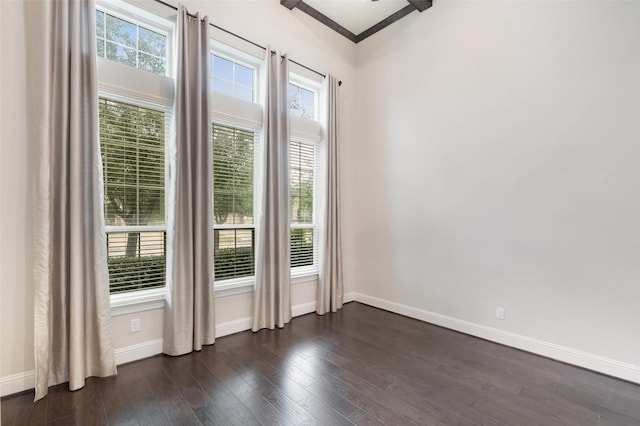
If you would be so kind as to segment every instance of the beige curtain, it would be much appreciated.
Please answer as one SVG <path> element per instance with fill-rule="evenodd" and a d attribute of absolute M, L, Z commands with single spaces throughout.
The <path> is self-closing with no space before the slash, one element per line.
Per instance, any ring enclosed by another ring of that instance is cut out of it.
<path fill-rule="evenodd" d="M 342 234 L 341 229 L 339 158 L 338 148 L 339 122 L 338 100 L 339 82 L 334 76 L 327 75 L 323 88 L 327 102 L 327 115 L 325 120 L 326 138 L 326 162 L 327 168 L 325 185 L 326 191 L 324 195 L 325 205 L 323 233 L 321 237 L 321 257 L 316 309 L 317 313 L 321 315 L 327 312 L 335 312 L 343 306 L 342 248 L 341 243 Z"/>
<path fill-rule="evenodd" d="M 95 25 L 95 6 L 92 1 L 60 0 L 53 2 L 25 2 L 25 10 L 30 30 L 27 45 L 30 75 L 29 102 L 30 131 L 29 139 L 33 149 L 35 170 L 34 184 L 34 330 L 36 381 L 35 400 L 47 395 L 49 386 L 69 381 L 69 388 L 73 391 L 84 386 L 85 378 L 91 376 L 108 376 L 116 374 L 114 350 L 112 342 L 106 245 L 103 209 L 103 187 L 98 130 L 98 114 Z"/>
<path fill-rule="evenodd" d="M 288 74 L 288 58 L 267 50 L 266 59 L 267 78 L 264 129 L 264 167 L 261 203 L 260 207 L 256 262 L 256 282 L 255 286 L 252 330 L 257 331 L 263 328 L 273 329 L 277 326 L 281 328 L 290 321 L 292 316 L 290 294 L 290 250 L 289 243 L 290 233 L 289 210 L 289 133 Z"/>
<path fill-rule="evenodd" d="M 201 349 L 202 345 L 213 344 L 215 340 L 214 305 L 212 182 L 212 158 L 210 105 L 208 17 L 200 19 L 198 14 L 192 17 L 180 6 L 178 14 L 177 42 L 178 48 L 175 111 L 176 144 L 175 165 L 170 172 L 170 200 L 175 200 L 169 209 L 168 222 L 168 241 L 167 302 L 165 310 L 163 353 L 170 355 L 179 355 Z"/>

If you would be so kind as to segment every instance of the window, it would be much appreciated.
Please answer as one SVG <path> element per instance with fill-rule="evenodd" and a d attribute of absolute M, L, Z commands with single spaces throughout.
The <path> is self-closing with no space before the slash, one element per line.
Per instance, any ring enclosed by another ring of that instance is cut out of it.
<path fill-rule="evenodd" d="M 288 90 L 289 92 L 289 105 L 290 113 L 294 116 L 310 119 L 316 119 L 315 110 L 315 92 L 306 89 L 298 85 L 289 82 Z"/>
<path fill-rule="evenodd" d="M 291 258 L 291 268 L 310 267 L 317 267 L 317 239 L 318 233 L 315 218 L 317 216 L 314 205 L 316 168 L 316 144 L 299 141 L 291 141 L 290 148 L 290 186 Z"/>
<path fill-rule="evenodd" d="M 104 196 L 105 220 L 107 228 L 108 263 L 110 275 L 110 292 L 117 293 L 165 286 L 165 264 L 166 242 L 165 215 L 165 130 L 168 114 L 161 110 L 99 97 L 99 128 L 104 181 Z"/>
<path fill-rule="evenodd" d="M 96 18 L 96 38 L 97 48 L 99 132 L 104 184 L 104 206 L 111 299 L 112 303 L 125 304 L 138 298 L 160 296 L 166 280 L 166 226 L 165 217 L 167 161 L 166 149 L 173 97 L 174 79 L 166 74 L 170 68 L 175 23 L 121 0 L 97 0 Z"/>
<path fill-rule="evenodd" d="M 239 63 L 215 54 L 211 54 L 211 70 L 213 78 L 213 91 L 221 93 L 251 102 L 254 102 L 254 68 Z"/>
<path fill-rule="evenodd" d="M 136 68 L 158 74 L 165 75 L 167 70 L 167 34 L 163 34 L 160 30 L 156 30 L 134 23 L 132 19 L 124 19 L 102 10 L 96 10 L 96 22 L 97 56 L 123 63 Z"/>
<path fill-rule="evenodd" d="M 216 282 L 235 278 L 250 277 L 254 275 L 255 238 L 254 207 L 255 144 L 256 136 L 255 131 L 213 123 L 213 181 L 214 245 L 214 266 Z"/>

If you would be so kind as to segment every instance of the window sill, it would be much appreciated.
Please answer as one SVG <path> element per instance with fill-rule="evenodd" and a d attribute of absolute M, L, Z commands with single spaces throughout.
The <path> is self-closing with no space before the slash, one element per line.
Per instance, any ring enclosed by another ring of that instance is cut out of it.
<path fill-rule="evenodd" d="M 302 271 L 298 272 L 293 272 L 291 276 L 291 285 L 295 285 L 313 282 L 317 282 L 319 278 L 318 272 L 313 271 Z"/>
<path fill-rule="evenodd" d="M 249 293 L 253 292 L 255 284 L 255 278 L 251 277 L 252 278 L 243 278 L 223 281 L 215 284 L 215 293 L 216 297 L 226 297 L 244 293 Z M 292 273 L 291 278 L 291 285 L 297 285 L 306 283 L 315 282 L 318 280 L 318 273 L 316 272 L 302 271 L 298 273 Z"/>
<path fill-rule="evenodd" d="M 165 288 L 161 288 L 129 293 L 115 294 L 110 297 L 111 305 L 111 316 L 114 317 L 151 310 L 162 309 L 165 307 Z M 216 284 L 214 289 L 216 298 L 226 297 L 253 292 L 255 283 L 255 279 L 252 277 L 224 281 Z M 318 272 L 302 271 L 291 275 L 291 285 L 299 285 L 318 281 Z"/>
<path fill-rule="evenodd" d="M 146 290 L 130 293 L 124 293 L 112 295 L 110 296 L 111 308 L 111 316 L 114 317 L 145 311 L 159 309 L 163 309 L 165 305 L 165 300 L 166 288 L 161 288 Z"/>

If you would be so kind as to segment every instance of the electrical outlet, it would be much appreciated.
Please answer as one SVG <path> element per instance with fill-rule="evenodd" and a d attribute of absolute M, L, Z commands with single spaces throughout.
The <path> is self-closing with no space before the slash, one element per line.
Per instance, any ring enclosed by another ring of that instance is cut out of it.
<path fill-rule="evenodd" d="M 139 318 L 135 318 L 137 319 L 132 319 L 130 322 L 130 332 L 139 332 L 141 328 L 141 323 Z"/>
<path fill-rule="evenodd" d="M 496 310 L 496 318 L 502 320 L 506 319 L 505 318 L 505 312 L 504 308 L 500 307 L 497 307 Z"/>

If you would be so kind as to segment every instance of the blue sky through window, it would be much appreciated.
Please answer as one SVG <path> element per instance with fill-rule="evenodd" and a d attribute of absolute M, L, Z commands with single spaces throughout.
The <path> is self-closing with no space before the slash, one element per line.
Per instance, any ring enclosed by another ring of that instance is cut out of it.
<path fill-rule="evenodd" d="M 254 69 L 237 63 L 216 55 L 211 55 L 211 70 L 213 77 L 213 90 L 217 92 L 252 102 L 254 101 Z"/>
<path fill-rule="evenodd" d="M 100 10 L 96 10 L 96 38 L 97 56 L 113 60 L 140 69 L 163 75 L 166 75 L 167 36 L 151 29 L 112 15 Z"/>

